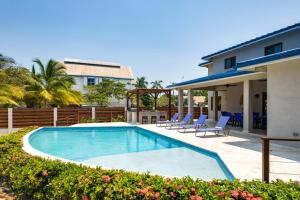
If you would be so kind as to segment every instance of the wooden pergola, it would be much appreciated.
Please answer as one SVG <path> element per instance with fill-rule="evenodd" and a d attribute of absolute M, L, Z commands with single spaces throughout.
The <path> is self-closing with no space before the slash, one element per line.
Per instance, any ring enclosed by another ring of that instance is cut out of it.
<path fill-rule="evenodd" d="M 140 102 L 140 97 L 145 94 L 148 94 L 154 98 L 154 107 L 156 111 L 157 105 L 157 101 L 159 94 L 163 93 L 167 95 L 168 97 L 168 118 L 171 119 L 171 89 L 154 89 L 142 88 L 138 88 L 136 89 L 135 89 L 127 91 L 126 100 L 127 104 L 126 105 L 128 111 L 129 105 L 129 100 L 131 96 L 135 94 L 136 96 L 136 100 L 137 118 L 138 123 L 139 121 Z"/>

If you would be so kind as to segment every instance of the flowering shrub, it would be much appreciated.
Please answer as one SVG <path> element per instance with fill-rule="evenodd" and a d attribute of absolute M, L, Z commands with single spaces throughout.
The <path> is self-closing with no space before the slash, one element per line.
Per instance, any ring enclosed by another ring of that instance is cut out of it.
<path fill-rule="evenodd" d="M 219 199 L 255 200 L 262 199 L 299 199 L 300 195 L 300 186 L 299 182 L 285 182 L 278 180 L 267 184 L 258 180 L 248 181 L 239 181 L 215 180 L 208 182 L 201 180 L 194 180 L 188 177 L 171 179 L 147 174 L 141 174 L 119 170 L 105 170 L 100 167 L 96 169 L 58 161 L 47 160 L 29 155 L 22 150 L 22 138 L 25 134 L 34 129 L 34 127 L 30 127 L 19 131 L 19 132 L 0 137 L 0 182 L 13 190 L 19 199 L 76 199 L 80 200 L 101 199 L 188 199 L 192 200 Z"/>

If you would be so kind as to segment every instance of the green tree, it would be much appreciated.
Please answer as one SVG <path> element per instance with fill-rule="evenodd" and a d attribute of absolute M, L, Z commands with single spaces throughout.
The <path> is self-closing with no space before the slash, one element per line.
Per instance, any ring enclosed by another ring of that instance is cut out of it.
<path fill-rule="evenodd" d="M 147 82 L 145 77 L 144 76 L 142 77 L 138 77 L 135 84 L 134 83 L 135 88 L 147 88 L 148 84 L 148 82 Z"/>
<path fill-rule="evenodd" d="M 156 80 L 152 82 L 151 82 L 153 90 L 154 89 L 161 89 L 164 87 L 162 85 L 163 81 L 161 80 Z"/>
<path fill-rule="evenodd" d="M 169 100 L 168 96 L 164 94 L 165 95 L 161 95 L 157 100 L 157 106 L 160 107 L 165 107 L 169 105 Z M 172 95 L 171 98 L 171 106 L 176 106 L 176 100 L 177 100 L 175 96 Z"/>
<path fill-rule="evenodd" d="M 8 79 L 8 75 L 7 74 L 4 70 L 0 70 L 0 106 L 17 106 L 19 105 L 19 101 L 23 98 L 24 94 L 23 88 L 22 87 L 10 84 L 6 81 L 4 81 Z"/>
<path fill-rule="evenodd" d="M 30 74 L 28 70 L 26 68 L 17 66 L 15 61 L 14 59 L 10 57 L 4 56 L 0 53 L 0 106 L 17 106 L 21 104 L 24 96 L 24 84 L 26 84 L 30 78 Z"/>
<path fill-rule="evenodd" d="M 42 107 L 55 106 L 76 105 L 80 105 L 80 103 L 84 101 L 84 99 L 80 92 L 73 90 L 72 87 L 75 83 L 72 77 L 68 76 L 65 72 L 65 66 L 61 63 L 57 61 L 50 59 L 45 66 L 38 58 L 32 61 L 39 66 L 40 74 L 36 74 L 34 66 L 31 75 L 33 79 L 29 85 L 26 88 L 25 102 L 27 106 L 32 107 Z"/>
<path fill-rule="evenodd" d="M 118 100 L 123 99 L 126 93 L 126 85 L 117 81 L 116 81 L 109 79 L 103 79 L 102 81 L 95 85 L 86 86 L 87 92 L 85 95 L 85 97 L 89 103 L 96 103 L 101 106 L 108 106 L 111 98 L 114 98 Z"/>
<path fill-rule="evenodd" d="M 5 56 L 0 53 L 0 69 L 2 69 L 8 67 L 15 66 L 16 63 L 14 59 L 10 57 L 6 56 Z"/>
<path fill-rule="evenodd" d="M 140 98 L 142 103 L 141 107 L 142 106 L 143 106 L 149 109 L 153 107 L 154 101 L 150 95 L 148 94 L 143 94 L 143 96 L 142 94 Z M 142 77 L 138 77 L 136 81 L 136 84 L 134 84 L 136 88 L 147 88 L 147 87 L 149 83 L 147 82 L 145 77 L 144 76 Z"/>

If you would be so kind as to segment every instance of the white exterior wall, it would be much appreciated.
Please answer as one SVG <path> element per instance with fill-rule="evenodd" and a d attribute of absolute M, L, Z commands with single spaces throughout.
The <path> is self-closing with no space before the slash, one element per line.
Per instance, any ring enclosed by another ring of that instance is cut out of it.
<path fill-rule="evenodd" d="M 267 46 L 281 42 L 283 43 L 283 51 L 298 48 L 300 47 L 300 30 L 296 30 L 279 36 L 277 36 L 268 40 L 244 47 L 234 51 L 217 56 L 213 58 L 213 66 L 207 68 L 209 68 L 208 70 L 209 74 L 216 73 L 220 73 L 226 71 L 224 68 L 224 60 L 227 58 L 231 57 L 236 56 L 236 62 L 239 62 L 259 57 L 264 56 L 264 48 Z"/>
<path fill-rule="evenodd" d="M 243 83 L 239 83 L 237 84 L 233 84 L 237 86 L 232 86 L 228 88 L 224 87 L 219 87 L 219 89 L 223 90 L 227 90 L 225 91 L 219 91 L 217 96 L 221 96 L 221 111 L 219 111 L 218 113 L 220 117 L 222 111 L 227 111 L 232 113 L 243 112 L 243 105 L 241 105 L 241 99 L 243 95 Z M 260 95 L 257 99 L 254 95 L 253 100 L 253 112 L 259 112 L 261 116 L 262 114 L 262 94 L 263 92 L 267 92 L 267 82 L 265 81 L 254 81 L 253 84 L 253 95 L 258 94 Z M 213 91 L 209 91 L 208 94 L 208 110 L 209 114 L 208 117 L 212 119 L 214 118 L 214 114 L 213 110 L 209 109 L 211 108 L 211 102 L 210 100 L 213 95 Z"/>
<path fill-rule="evenodd" d="M 84 87 L 87 86 L 87 78 L 95 78 L 95 82 L 96 84 L 102 81 L 103 78 L 102 77 L 84 76 L 71 76 L 73 77 L 75 81 L 75 86 L 74 84 L 73 89 L 79 91 L 84 94 L 86 93 L 86 89 L 85 91 Z M 126 106 L 126 98 L 119 100 L 112 98 L 110 104 L 111 107 L 118 106 Z M 126 90 L 127 89 L 129 90 L 134 88 L 132 84 L 130 85 L 129 85 L 126 83 L 131 83 L 133 81 L 129 79 L 114 79 L 112 80 L 118 81 L 122 83 L 126 84 Z"/>
<path fill-rule="evenodd" d="M 287 137 L 292 136 L 294 132 L 300 133 L 300 127 L 299 123 L 300 119 L 300 92 L 299 88 L 300 84 L 300 61 L 293 60 L 288 62 L 273 65 L 268 67 L 267 77 L 268 77 L 268 130 L 268 136 L 283 136 Z"/>
<path fill-rule="evenodd" d="M 244 106 L 240 105 L 240 98 L 243 94 L 243 84 L 238 84 L 237 86 L 229 87 L 227 90 L 227 91 L 220 92 L 221 100 L 221 111 L 227 111 L 232 113 L 241 112 L 243 111 L 243 107 Z M 219 114 L 221 114 L 220 112 Z"/>
<path fill-rule="evenodd" d="M 213 91 L 208 91 L 208 118 L 213 119 L 214 119 L 214 113 L 212 109 L 211 111 L 211 97 L 213 97 Z"/>

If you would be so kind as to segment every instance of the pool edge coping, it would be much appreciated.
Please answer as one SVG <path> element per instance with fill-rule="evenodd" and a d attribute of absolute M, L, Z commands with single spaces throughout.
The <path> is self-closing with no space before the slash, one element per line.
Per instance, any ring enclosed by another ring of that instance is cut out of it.
<path fill-rule="evenodd" d="M 193 144 L 188 143 L 179 139 L 164 135 L 156 131 L 147 129 L 137 124 L 138 125 L 126 124 L 122 124 L 124 125 L 111 126 L 107 125 L 103 126 L 75 126 L 51 127 L 40 127 L 31 131 L 24 136 L 23 135 L 22 142 L 23 142 L 22 149 L 27 153 L 33 156 L 38 156 L 45 159 L 54 160 L 52 161 L 58 160 L 63 162 L 76 164 L 80 166 L 80 165 L 93 168 L 97 168 L 98 167 L 105 170 L 121 170 L 143 174 L 147 172 L 142 172 L 132 171 L 121 169 L 109 168 L 95 165 L 83 162 L 76 161 L 67 159 L 60 157 L 54 156 L 38 150 L 34 148 L 30 145 L 29 139 L 32 134 L 44 128 L 89 128 L 93 127 L 95 128 L 100 127 L 98 128 L 105 127 L 135 127 L 143 129 L 147 131 L 150 131 L 161 136 L 180 142 L 193 147 L 196 148 L 215 154 L 224 166 L 232 178 L 230 180 L 227 176 L 227 180 L 231 181 L 237 178 L 235 176 L 217 152 L 206 149 L 202 147 L 199 147 Z M 149 173 L 151 175 L 157 175 L 168 178 L 181 178 L 181 177 L 166 175 L 161 174 Z M 210 180 L 202 179 L 201 180 L 208 181 Z M 189 177 L 193 179 L 197 179 L 199 178 L 195 178 Z"/>

